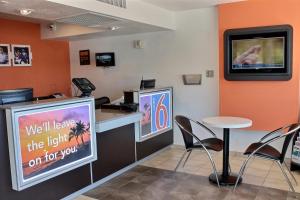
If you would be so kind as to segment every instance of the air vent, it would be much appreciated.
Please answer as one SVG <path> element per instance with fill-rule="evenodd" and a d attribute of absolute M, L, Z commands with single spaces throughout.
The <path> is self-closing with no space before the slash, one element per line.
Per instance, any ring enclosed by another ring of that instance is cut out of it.
<path fill-rule="evenodd" d="M 70 17 L 58 19 L 55 21 L 63 23 L 80 25 L 82 26 L 93 27 L 110 24 L 111 23 L 118 21 L 117 19 L 110 17 L 97 14 L 89 13 L 84 13 L 86 14 L 82 14 Z"/>
<path fill-rule="evenodd" d="M 107 4 L 108 4 L 122 8 L 126 8 L 126 0 L 96 0 Z"/>

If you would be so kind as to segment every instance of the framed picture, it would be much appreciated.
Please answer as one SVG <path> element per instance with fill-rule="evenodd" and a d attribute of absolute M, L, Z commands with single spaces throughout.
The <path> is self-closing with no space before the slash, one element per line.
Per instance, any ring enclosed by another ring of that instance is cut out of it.
<path fill-rule="evenodd" d="M 13 62 L 13 66 L 32 66 L 32 55 L 30 45 L 12 45 Z"/>
<path fill-rule="evenodd" d="M 90 51 L 88 50 L 81 50 L 79 51 L 80 65 L 90 65 Z"/>
<path fill-rule="evenodd" d="M 11 66 L 11 61 L 10 46 L 9 44 L 0 44 L 0 67 L 4 67 Z"/>

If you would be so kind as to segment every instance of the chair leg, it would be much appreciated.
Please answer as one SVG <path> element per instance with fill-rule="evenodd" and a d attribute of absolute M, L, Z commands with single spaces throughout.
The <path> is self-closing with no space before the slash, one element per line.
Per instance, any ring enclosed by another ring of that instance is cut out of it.
<path fill-rule="evenodd" d="M 251 155 L 249 156 L 248 157 L 244 162 L 239 172 L 238 177 L 234 186 L 233 191 L 235 191 L 239 181 L 242 176 L 243 175 L 247 165 L 250 160 L 252 156 Z"/>
<path fill-rule="evenodd" d="M 282 166 L 280 162 L 281 161 L 276 161 L 276 162 L 280 168 L 285 177 L 286 180 L 289 185 L 289 186 L 293 193 L 295 193 L 294 187 L 293 186 L 289 179 Z"/>
<path fill-rule="evenodd" d="M 192 152 L 192 151 L 191 149 L 188 153 L 188 154 L 184 162 L 182 167 L 184 168 L 184 167 Z"/>
<path fill-rule="evenodd" d="M 187 152 L 186 149 L 184 153 L 185 154 L 183 154 L 178 163 L 174 171 L 176 172 L 180 164 L 185 156 Z"/>
<path fill-rule="evenodd" d="M 205 147 L 204 149 L 210 161 L 213 168 L 214 173 L 216 178 L 218 187 L 220 188 L 219 180 L 216 168 L 216 166 L 209 152 Z"/>
<path fill-rule="evenodd" d="M 287 169 L 287 170 L 292 178 L 296 184 L 297 186 L 298 184 L 298 183 L 296 179 L 288 167 L 285 161 L 283 161 L 284 164 Z"/>

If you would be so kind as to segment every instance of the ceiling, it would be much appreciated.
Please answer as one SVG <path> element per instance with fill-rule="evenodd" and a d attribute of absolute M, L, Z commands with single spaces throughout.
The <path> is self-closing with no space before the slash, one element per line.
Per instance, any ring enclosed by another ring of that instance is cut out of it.
<path fill-rule="evenodd" d="M 45 24 L 54 23 L 52 22 L 65 24 L 64 23 L 80 25 L 86 27 L 90 27 L 96 29 L 96 33 L 89 35 L 83 35 L 71 38 L 76 39 L 80 37 L 102 36 L 126 35 L 129 34 L 149 32 L 160 31 L 165 31 L 165 28 L 159 27 L 130 20 L 128 20 L 101 15 L 101 13 L 95 13 L 82 9 L 55 3 L 44 0 L 0 0 L 0 17 L 16 20 L 26 21 Z M 213 6 L 218 4 L 239 1 L 243 0 L 126 0 L 129 1 L 140 1 L 173 11 L 180 11 L 200 8 Z M 31 14 L 25 17 L 21 15 L 19 11 L 24 8 L 29 8 L 35 10 Z M 120 29 L 112 31 L 111 27 L 120 27 Z"/>
<path fill-rule="evenodd" d="M 42 0 L 8 0 L 3 3 L 3 1 L 0 1 L 0 13 L 4 13 L 14 15 L 21 16 L 19 11 L 20 9 L 29 8 L 35 10 L 30 15 L 31 18 L 41 19 L 51 21 L 56 19 L 65 17 L 79 14 L 87 12 L 85 10 L 57 4 Z M 22 16 L 24 19 L 25 17 Z"/>
<path fill-rule="evenodd" d="M 34 11 L 30 16 L 31 18 L 40 19 L 51 21 L 58 19 L 85 13 L 87 12 L 86 10 L 54 3 L 53 2 L 49 2 L 45 0 L 8 0 L 4 1 L 0 0 L 0 13 L 5 13 L 7 14 L 20 16 L 19 11 L 20 9 L 27 8 L 33 9 Z M 180 11 L 201 8 L 208 7 L 223 3 L 233 2 L 240 1 L 244 0 L 139 0 L 162 8 L 174 11 Z M 126 1 L 132 1 L 128 0 Z"/>
<path fill-rule="evenodd" d="M 68 39 L 73 39 L 88 38 L 102 36 L 111 36 L 132 34 L 139 33 L 161 31 L 166 29 L 146 24 L 144 24 L 119 18 L 106 16 L 99 13 L 94 13 L 86 10 L 54 3 L 44 0 L 6 0 L 6 3 L 4 3 L 0 0 L 0 18 L 31 22 L 45 24 L 49 25 L 55 23 L 63 23 L 78 25 L 85 27 L 89 27 L 98 31 L 92 34 L 73 36 L 69 36 Z M 29 8 L 35 10 L 30 15 L 26 16 L 22 16 L 19 11 L 19 10 L 24 8 Z M 111 28 L 114 27 L 120 27 L 120 29 L 112 31 Z"/>
<path fill-rule="evenodd" d="M 140 0 L 142 1 L 168 10 L 175 11 L 182 11 L 196 9 L 204 8 L 214 6 L 219 4 L 235 2 L 242 1 L 246 1 L 244 0 Z"/>

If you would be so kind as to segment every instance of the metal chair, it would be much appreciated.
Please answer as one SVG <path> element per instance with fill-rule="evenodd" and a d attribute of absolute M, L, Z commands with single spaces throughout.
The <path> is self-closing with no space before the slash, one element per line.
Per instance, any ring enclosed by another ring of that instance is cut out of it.
<path fill-rule="evenodd" d="M 293 192 L 295 192 L 294 188 L 285 171 L 284 170 L 283 165 L 287 166 L 284 160 L 287 150 L 291 140 L 299 130 L 300 126 L 300 124 L 290 124 L 292 125 L 285 126 L 277 129 L 269 133 L 260 139 L 259 142 L 251 144 L 246 150 L 243 155 L 248 155 L 247 159 L 244 162 L 240 170 L 233 190 L 235 191 L 236 188 L 238 184 L 239 180 L 244 173 L 247 165 L 251 158 L 254 157 L 258 157 L 276 162 L 281 170 L 290 188 Z M 270 145 L 269 144 L 279 140 L 284 138 L 284 140 L 282 148 L 281 153 L 276 149 Z M 297 182 L 295 178 L 288 168 L 288 171 L 296 183 L 297 185 Z"/>
<path fill-rule="evenodd" d="M 183 167 L 184 167 L 193 149 L 204 149 L 212 165 L 215 176 L 217 181 L 218 187 L 220 187 L 216 167 L 211 155 L 208 150 L 218 151 L 222 151 L 223 147 L 223 142 L 222 140 L 217 138 L 214 132 L 212 131 L 207 127 L 201 123 L 184 116 L 180 115 L 179 115 L 175 117 L 175 121 L 179 128 L 180 128 L 184 141 L 186 150 L 182 156 L 175 169 L 175 171 L 177 170 L 179 166 L 186 154 L 187 152 L 188 154 L 184 162 Z M 192 128 L 191 122 L 199 126 L 205 130 L 213 136 L 212 138 L 209 138 L 201 140 L 193 133 Z M 196 142 L 194 144 L 194 140 L 195 138 Z"/>

